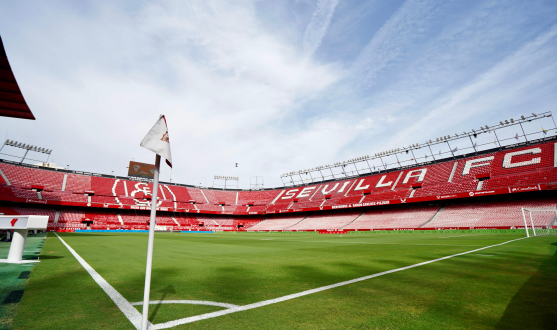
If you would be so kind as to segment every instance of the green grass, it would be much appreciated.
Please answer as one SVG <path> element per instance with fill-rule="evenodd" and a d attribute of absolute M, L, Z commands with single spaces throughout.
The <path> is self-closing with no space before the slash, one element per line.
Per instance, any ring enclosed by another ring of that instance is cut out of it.
<path fill-rule="evenodd" d="M 11 328 L 11 322 L 20 300 L 22 296 L 30 274 L 35 264 L 34 263 L 26 264 L 14 264 L 0 263 L 0 329 L 7 329 Z M 23 260 L 32 260 L 36 259 L 40 252 L 46 234 L 40 234 L 36 235 L 28 235 L 23 255 Z M 10 245 L 10 242 L 0 242 L 0 258 L 4 259 L 7 258 Z"/>
<path fill-rule="evenodd" d="M 536 237 L 515 242 L 271 305 L 179 326 L 174 329 L 557 329 L 557 238 L 540 238 Z M 253 303 L 483 247 L 523 237 L 524 233 L 496 233 L 484 232 L 419 234 L 411 233 L 353 233 L 346 235 L 322 235 L 311 233 L 230 233 L 198 234 L 156 233 L 151 299 L 205 300 L 243 305 Z M 13 321 L 13 329 L 133 329 L 132 325 L 56 237 L 50 233 L 39 256 L 42 262 L 35 266 Z M 147 234 L 73 234 L 67 233 L 60 236 L 130 302 L 142 301 L 147 239 Z M 220 307 L 192 305 L 150 305 L 150 321 L 157 323 L 219 310 Z"/>

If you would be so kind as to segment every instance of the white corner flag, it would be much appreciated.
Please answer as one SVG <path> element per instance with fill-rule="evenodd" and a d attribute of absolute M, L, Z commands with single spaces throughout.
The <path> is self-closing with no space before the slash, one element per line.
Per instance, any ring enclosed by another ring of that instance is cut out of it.
<path fill-rule="evenodd" d="M 165 158 L 168 165 L 172 168 L 172 162 L 170 148 L 168 131 L 164 115 L 161 115 L 159 119 L 141 142 L 140 146 L 150 150 L 156 153 L 155 169 L 154 174 L 152 196 L 150 219 L 149 234 L 146 268 L 142 321 L 141 330 L 147 330 L 150 325 L 148 321 L 148 315 L 150 296 L 150 291 L 154 235 L 156 220 L 157 201 L 159 177 L 160 165 L 161 156 Z"/>
<path fill-rule="evenodd" d="M 141 143 L 140 146 L 152 151 L 158 155 L 166 159 L 167 164 L 172 168 L 172 161 L 169 140 L 168 130 L 165 117 L 163 114 L 159 119 L 144 138 Z"/>

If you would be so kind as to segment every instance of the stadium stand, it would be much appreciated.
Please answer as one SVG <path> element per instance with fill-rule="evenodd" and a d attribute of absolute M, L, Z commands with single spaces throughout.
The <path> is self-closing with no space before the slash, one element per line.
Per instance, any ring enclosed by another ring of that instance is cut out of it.
<path fill-rule="evenodd" d="M 426 224 L 421 228 L 471 228 L 519 227 L 524 226 L 521 209 L 522 207 L 538 209 L 556 210 L 556 201 L 554 197 L 540 197 L 532 198 L 525 197 L 518 199 L 498 198 L 494 200 L 469 202 L 458 202 L 446 206 L 434 220 Z M 555 212 L 542 212 L 541 216 L 535 218 L 534 226 L 547 227 L 555 220 Z"/>
<path fill-rule="evenodd" d="M 312 214 L 306 218 L 302 221 L 288 228 L 290 230 L 321 230 L 338 229 L 342 228 L 353 221 L 361 215 L 362 211 L 348 210 L 336 212 L 327 211 L 329 212 L 320 212 Z"/>
<path fill-rule="evenodd" d="M 353 222 L 341 229 L 346 230 L 361 230 L 384 229 L 419 228 L 433 218 L 440 208 L 439 205 L 420 206 L 409 205 L 405 207 L 388 207 L 375 210 L 371 210 L 366 212 Z"/>
<path fill-rule="evenodd" d="M 248 231 L 276 231 L 285 230 L 290 227 L 294 226 L 301 221 L 307 217 L 307 214 L 292 214 L 290 215 L 281 215 L 275 216 L 271 218 L 268 218 L 253 226 Z"/>
<path fill-rule="evenodd" d="M 253 190 L 223 190 L 162 183 L 159 187 L 158 205 L 160 217 L 158 226 L 169 229 L 256 230 L 367 230 L 404 228 L 427 229 L 446 227 L 519 227 L 521 219 L 515 217 L 520 207 L 552 207 L 550 198 L 538 203 L 529 199 L 530 194 L 537 192 L 550 196 L 552 190 L 557 188 L 556 144 L 553 137 L 543 141 L 487 151 L 479 154 L 456 157 L 423 165 L 319 183 L 275 189 Z M 120 177 L 18 164 L 0 160 L 0 201 L 3 207 L 36 210 L 41 208 L 59 211 L 59 219 L 51 225 L 57 228 L 94 228 L 99 227 L 133 229 L 146 228 L 151 201 L 152 184 Z M 494 205 L 478 199 L 486 196 L 501 196 Z M 514 204 L 505 204 L 506 200 L 520 198 L 524 199 Z M 544 226 L 553 219 L 536 219 Z M 509 215 L 508 221 L 502 216 L 489 216 L 496 213 Z M 464 204 L 462 200 L 471 197 L 475 199 Z M 479 211 L 473 209 L 473 205 L 481 205 Z"/>

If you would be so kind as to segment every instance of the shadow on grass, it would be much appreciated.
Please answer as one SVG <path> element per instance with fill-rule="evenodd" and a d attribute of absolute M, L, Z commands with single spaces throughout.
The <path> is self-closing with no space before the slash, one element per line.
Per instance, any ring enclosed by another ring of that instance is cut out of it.
<path fill-rule="evenodd" d="M 535 274 L 529 278 L 515 295 L 507 307 L 502 317 L 496 327 L 496 329 L 553 329 L 557 328 L 557 299 L 554 298 L 557 293 L 557 252 L 543 263 Z M 557 245 L 557 243 L 552 243 L 552 245 Z"/>
<path fill-rule="evenodd" d="M 170 294 L 175 294 L 176 292 L 173 286 L 172 285 L 168 285 L 168 286 L 159 292 L 160 293 L 162 293 L 162 295 L 160 299 L 158 300 L 163 301 L 164 301 L 167 295 Z M 155 308 L 151 314 L 148 321 L 153 322 L 162 304 L 160 303 L 158 304 L 157 304 Z"/>

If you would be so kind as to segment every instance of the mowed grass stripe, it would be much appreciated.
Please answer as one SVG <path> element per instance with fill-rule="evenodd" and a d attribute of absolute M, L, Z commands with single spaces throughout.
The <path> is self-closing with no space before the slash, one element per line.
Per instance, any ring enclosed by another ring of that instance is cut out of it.
<path fill-rule="evenodd" d="M 206 300 L 244 305 L 364 276 L 470 250 L 475 247 L 344 244 L 331 244 L 346 237 L 304 234 L 234 234 L 222 233 L 210 235 L 157 234 L 155 241 L 155 261 L 153 271 L 153 299 L 177 299 Z M 474 260 L 465 266 L 448 260 L 437 263 L 442 266 L 425 265 L 415 280 L 415 291 L 428 297 L 415 297 L 412 293 L 408 301 L 396 292 L 410 292 L 402 280 L 399 291 L 397 283 L 383 282 L 394 274 L 273 305 L 178 327 L 183 328 L 195 328 L 234 329 L 240 327 L 248 329 L 327 328 L 397 328 L 390 326 L 389 320 L 398 318 L 401 325 L 415 324 L 416 318 L 424 317 L 423 306 L 415 306 L 423 301 L 430 305 L 435 301 L 453 301 L 446 298 L 446 291 L 440 290 L 430 283 L 460 282 L 476 293 L 485 291 L 465 276 L 458 276 L 463 272 L 485 274 L 483 267 L 507 263 L 511 268 L 496 272 L 505 283 L 514 278 L 503 275 L 514 267 L 525 267 L 530 271 L 522 274 L 504 289 L 506 294 L 514 295 L 532 272 L 537 272 L 541 260 L 549 258 L 547 244 L 542 242 L 532 252 L 533 262 L 522 265 L 511 258 L 513 254 L 502 254 L 492 257 L 469 255 L 451 259 Z M 147 234 L 103 234 L 66 234 L 62 236 L 79 254 L 129 301 L 140 301 L 142 292 Z M 440 241 L 437 235 L 398 234 L 394 235 L 371 235 L 360 238 L 346 236 L 351 240 L 375 242 L 420 242 L 427 244 Z M 185 306 L 161 305 L 152 322 L 158 323 L 206 312 Z M 374 310 L 368 309 L 369 292 L 383 292 L 375 283 L 390 283 L 391 293 L 388 297 L 374 297 L 387 305 L 375 306 Z M 508 234 L 504 235 L 486 235 L 484 240 L 480 239 L 473 243 L 488 245 L 523 236 Z M 263 240 L 270 238 L 295 239 L 324 240 L 316 243 Z M 412 278 L 416 268 L 396 274 L 404 280 L 406 274 Z M 303 318 L 294 320 L 290 316 L 299 315 L 304 310 Z M 505 304 L 501 299 L 497 312 L 505 312 L 499 307 Z M 417 285 L 423 275 L 424 286 Z M 463 243 L 459 238 L 454 240 L 455 244 Z M 451 243 L 453 238 L 441 240 Z M 496 283 L 494 289 L 502 289 Z M 99 324 L 92 320 L 92 325 Z"/>
<path fill-rule="evenodd" d="M 306 290 L 410 265 L 469 250 L 467 247 L 450 246 L 409 248 L 404 246 L 367 246 L 363 247 L 343 246 L 326 242 L 315 244 L 303 242 L 277 242 L 263 244 L 247 234 L 186 235 L 157 233 L 154 255 L 153 276 L 153 289 L 162 291 L 167 283 L 173 284 L 177 293 L 166 298 L 218 301 L 242 305 L 270 299 Z M 144 278 L 145 236 L 132 237 L 125 234 L 112 234 L 100 237 L 81 237 L 77 234 L 69 235 L 65 234 L 64 238 L 89 264 L 130 301 L 142 301 L 141 297 Z M 95 240 L 96 248 L 92 249 L 90 239 Z M 113 267 L 113 261 L 122 267 Z M 110 259 L 106 260 L 105 255 L 111 255 Z"/>

